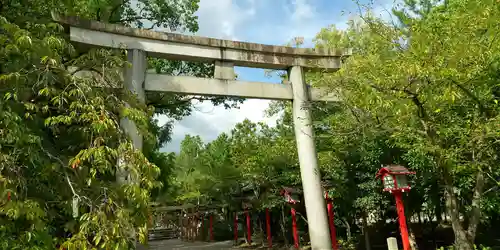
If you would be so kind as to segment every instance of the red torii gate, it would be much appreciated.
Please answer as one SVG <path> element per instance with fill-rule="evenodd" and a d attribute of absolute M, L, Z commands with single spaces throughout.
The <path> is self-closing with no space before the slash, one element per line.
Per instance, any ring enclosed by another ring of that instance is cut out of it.
<path fill-rule="evenodd" d="M 294 245 L 296 249 L 299 249 L 299 239 L 297 227 L 296 214 L 296 207 L 300 200 L 299 196 L 302 192 L 300 189 L 296 188 L 288 187 L 284 187 L 280 193 L 285 199 L 285 201 L 291 205 L 292 225 L 293 236 L 294 240 Z"/>
<path fill-rule="evenodd" d="M 182 235 L 188 236 L 188 240 L 193 240 L 199 236 L 200 236 L 198 232 L 193 235 L 191 231 L 195 229 L 188 226 L 192 226 L 198 222 L 201 222 L 201 228 L 204 228 L 205 222 L 205 218 L 208 214 L 209 218 L 209 228 L 208 233 L 210 242 L 214 240 L 214 230 L 213 232 L 214 223 L 213 210 L 218 208 L 225 207 L 222 205 L 204 205 L 184 204 L 186 205 L 152 208 L 156 211 L 168 211 L 191 210 L 190 212 L 186 213 L 187 217 L 188 227 L 183 228 L 186 233 Z M 296 216 L 296 207 L 300 201 L 301 189 L 296 187 L 283 187 L 280 193 L 291 206 L 292 226 L 294 241 L 294 245 L 297 249 L 299 246 L 299 241 Z M 250 213 L 253 205 L 248 195 L 243 197 L 236 197 L 232 200 L 241 200 L 243 211 L 237 212 L 234 213 L 234 228 L 233 226 L 235 244 L 238 242 L 238 214 L 245 214 L 247 240 L 250 245 L 252 242 L 252 226 Z M 333 200 L 332 196 L 328 193 L 328 189 L 332 187 L 326 182 L 322 182 L 324 193 L 324 198 L 326 199 L 327 203 L 330 231 L 330 235 L 333 249 L 338 249 L 336 237 L 336 232 L 334 223 Z M 269 208 L 265 208 L 266 224 L 266 230 L 268 247 L 272 247 L 271 217 Z"/>
<path fill-rule="evenodd" d="M 300 200 L 299 195 L 302 194 L 302 190 L 299 188 L 288 187 L 284 187 L 280 193 L 281 195 L 285 197 L 285 201 L 292 206 L 291 210 L 292 218 L 292 225 L 294 240 L 294 244 L 295 248 L 299 249 L 299 239 L 297 230 L 296 213 L 296 207 Z M 336 230 L 334 222 L 333 197 L 329 193 L 329 189 L 332 185 L 328 182 L 323 181 L 322 185 L 324 193 L 324 197 L 327 202 L 328 217 L 329 221 L 330 236 L 332 244 L 332 249 L 337 250 L 338 246 L 336 236 Z"/>
<path fill-rule="evenodd" d="M 189 241 L 193 240 L 198 239 L 203 236 L 198 231 L 198 223 L 201 223 L 201 229 L 203 229 L 204 221 L 206 216 L 209 215 L 209 231 L 208 229 L 209 238 L 212 242 L 214 239 L 214 231 L 213 233 L 214 219 L 213 215 L 215 209 L 222 208 L 227 205 L 205 205 L 183 204 L 184 205 L 172 206 L 152 207 L 151 210 L 156 213 L 173 213 L 171 212 L 179 213 L 179 220 L 180 236 L 185 239 Z M 153 219 L 150 213 L 149 223 L 151 227 L 153 223 Z"/>
<path fill-rule="evenodd" d="M 327 203 L 328 216 L 329 220 L 330 236 L 331 237 L 332 249 L 336 250 L 338 249 L 338 245 L 336 237 L 336 230 L 334 220 L 333 196 L 330 194 L 329 190 L 332 186 L 330 182 L 322 181 L 322 185 L 324 192 L 324 197 Z"/>
<path fill-rule="evenodd" d="M 252 226 L 250 212 L 254 205 L 251 200 L 250 196 L 244 196 L 242 197 L 237 197 L 233 199 L 237 200 L 241 200 L 241 206 L 243 210 L 242 212 L 235 212 L 234 217 L 234 224 L 233 228 L 235 245 L 238 243 L 238 214 L 244 214 L 246 221 L 246 232 L 247 236 L 246 240 L 250 245 L 252 242 Z M 269 207 L 265 209 L 266 221 L 266 230 L 268 246 L 270 249 L 272 246 L 271 222 L 270 210 Z"/>

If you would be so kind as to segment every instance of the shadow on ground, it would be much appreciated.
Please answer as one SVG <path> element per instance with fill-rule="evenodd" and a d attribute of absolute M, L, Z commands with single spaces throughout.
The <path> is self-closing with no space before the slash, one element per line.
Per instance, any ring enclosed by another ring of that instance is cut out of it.
<path fill-rule="evenodd" d="M 265 246 L 253 244 L 252 246 L 245 244 L 238 246 L 233 246 L 234 241 L 210 242 L 187 242 L 176 239 L 172 239 L 174 240 L 151 241 L 148 246 L 141 246 L 141 245 L 136 248 L 139 250 L 166 250 L 189 249 L 197 249 L 214 250 L 241 249 L 269 249 Z M 272 248 L 278 250 L 293 249 L 289 247 L 278 246 Z M 310 248 L 306 247 L 305 250 Z"/>

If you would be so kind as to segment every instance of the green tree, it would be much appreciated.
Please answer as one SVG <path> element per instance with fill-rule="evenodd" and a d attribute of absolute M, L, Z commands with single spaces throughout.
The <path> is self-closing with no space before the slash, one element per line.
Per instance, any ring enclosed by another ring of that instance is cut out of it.
<path fill-rule="evenodd" d="M 117 85 L 119 73 L 125 65 L 120 52 L 97 50 L 76 58 L 73 47 L 60 37 L 61 27 L 53 24 L 28 26 L 30 30 L 22 29 L 1 16 L 0 21 L 2 47 L 0 54 L 2 69 L 0 80 L 2 85 L 0 105 L 1 109 L 0 170 L 2 205 L 0 210 L 2 223 L 0 230 L 2 248 L 25 249 L 53 249 L 60 246 L 71 249 L 85 249 L 95 247 L 109 247 L 126 248 L 131 244 L 130 229 L 137 228 L 142 242 L 146 236 L 145 225 L 149 200 L 149 191 L 158 184 L 155 180 L 159 169 L 147 160 L 142 153 L 135 150 L 118 127 L 118 114 L 134 120 L 144 134 L 148 134 L 146 108 L 137 105 L 127 108 L 124 102 L 135 103 L 132 97 L 122 91 L 102 87 Z M 67 68 L 86 69 L 88 60 L 109 70 L 107 74 L 97 78 L 81 78 Z M 122 167 L 129 170 L 138 182 L 115 184 L 118 156 L 125 156 Z"/>
<path fill-rule="evenodd" d="M 156 110 L 137 103 L 129 93 L 107 87 L 121 86 L 120 75 L 125 64 L 123 51 L 93 50 L 89 51 L 76 49 L 68 43 L 63 28 L 51 22 L 51 12 L 137 27 L 160 28 L 195 32 L 198 28 L 194 13 L 198 7 L 198 0 L 159 1 L 155 0 L 133 1 L 104 1 L 3 1 L 0 7 L 0 97 L 1 120 L 0 125 L 0 192 L 2 199 L 0 210 L 0 244 L 2 248 L 25 249 L 52 249 L 63 246 L 69 249 L 106 248 L 125 248 L 132 243 L 130 229 L 136 228 L 141 241 L 145 241 L 147 213 L 151 194 L 156 198 L 168 188 L 174 159 L 173 155 L 158 152 L 159 147 L 170 140 L 172 123 L 159 127 L 153 114 L 168 114 L 173 120 L 189 113 L 191 107 L 190 98 L 174 95 L 149 97 L 149 104 L 158 105 Z M 161 71 L 174 71 L 180 74 L 209 75 L 212 70 L 210 65 L 151 60 L 151 67 Z M 144 152 L 135 151 L 118 125 L 118 116 L 125 116 L 136 122 L 145 139 Z M 120 184 L 115 182 L 117 166 L 128 169 L 138 182 Z M 80 77 L 77 71 L 92 71 L 96 73 L 90 77 Z M 224 98 L 207 99 L 217 104 L 226 103 Z M 155 181 L 161 168 L 161 184 Z M 118 156 L 126 163 L 117 165 Z M 127 109 L 125 102 L 133 106 Z"/>
<path fill-rule="evenodd" d="M 499 50 L 495 35 L 498 31 L 494 16 L 499 12 L 496 1 L 484 1 L 481 6 L 475 1 L 447 1 L 446 9 L 438 8 L 426 12 L 426 18 L 415 19 L 404 29 L 368 16 L 360 23 L 353 23 L 346 33 L 334 29 L 321 32 L 318 37 L 318 46 L 352 45 L 355 50 L 354 56 L 345 61 L 345 67 L 336 74 L 315 76 L 318 85 L 327 86 L 340 94 L 346 103 L 371 115 L 372 120 L 380 121 L 390 134 L 392 144 L 405 150 L 403 158 L 411 168 L 423 173 L 430 169 L 432 174 L 440 177 L 438 181 L 444 188 L 447 212 L 451 216 L 457 249 L 472 249 L 478 224 L 485 210 L 481 203 L 489 198 L 483 194 L 485 189 L 491 187 L 493 182 L 484 175 L 497 176 L 495 141 L 498 136 L 498 130 L 494 125 L 498 118 L 498 110 L 496 88 Z M 468 219 L 463 221 L 460 216 L 466 214 Z"/>

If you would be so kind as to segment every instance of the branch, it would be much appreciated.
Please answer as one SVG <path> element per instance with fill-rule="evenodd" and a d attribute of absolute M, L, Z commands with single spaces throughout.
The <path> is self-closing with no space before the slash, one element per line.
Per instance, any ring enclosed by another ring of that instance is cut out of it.
<path fill-rule="evenodd" d="M 357 113 L 356 113 L 354 109 L 350 104 L 346 103 L 345 107 L 346 105 L 347 107 L 353 116 L 354 116 L 358 123 L 361 123 L 361 120 Z"/>
<path fill-rule="evenodd" d="M 307 220 L 300 212 L 296 212 L 296 214 L 297 214 L 307 223 L 305 224 L 309 224 Z"/>
<path fill-rule="evenodd" d="M 49 158 L 53 159 L 59 162 L 63 167 L 67 165 L 65 164 L 64 163 L 60 158 L 59 158 L 53 155 L 49 152 L 45 150 L 42 146 L 43 145 L 39 145 L 41 150 L 49 156 Z"/>
<path fill-rule="evenodd" d="M 418 97 L 418 95 L 410 92 L 408 91 L 404 91 L 409 95 L 410 95 L 413 102 L 417 107 L 418 109 L 418 113 L 419 117 L 423 119 L 427 119 L 428 117 L 424 107 L 423 104 Z"/>
<path fill-rule="evenodd" d="M 65 173 L 65 177 L 69 186 L 70 186 L 71 192 L 72 190 L 73 195 L 79 198 L 81 197 L 75 192 L 75 191 L 72 185 L 68 175 L 66 174 L 68 173 Z"/>
<path fill-rule="evenodd" d="M 117 22 L 119 22 L 123 23 L 136 21 L 140 20 L 144 20 L 151 21 L 150 19 L 139 17 L 141 16 L 138 16 L 129 18 L 121 19 Z"/>
<path fill-rule="evenodd" d="M 111 20 L 114 14 L 118 9 L 120 7 L 123 5 L 123 0 L 122 2 L 113 7 L 113 8 L 110 13 L 108 22 L 113 23 L 115 22 L 112 20 Z"/>
<path fill-rule="evenodd" d="M 386 92 L 390 91 L 397 92 L 402 92 L 406 94 L 412 101 L 417 107 L 418 111 L 418 115 L 420 118 L 427 119 L 428 117 L 424 107 L 423 104 L 418 97 L 418 94 L 411 91 L 407 89 L 399 89 L 394 87 L 389 89 L 385 89 L 372 84 L 371 87 L 381 92 Z"/>
<path fill-rule="evenodd" d="M 150 30 L 154 29 L 155 26 L 159 25 L 160 21 L 156 21 L 158 22 L 153 23 L 151 27 L 146 29 L 146 30 Z"/>
<path fill-rule="evenodd" d="M 162 105 L 160 106 L 164 108 L 166 107 L 175 106 L 176 106 L 190 102 L 193 100 L 204 101 L 211 101 L 218 97 L 212 97 L 196 96 L 192 96 L 188 98 L 187 99 L 179 100 L 173 103 Z M 148 102 L 148 105 L 156 104 L 161 101 L 163 100 L 166 95 L 162 95 L 158 101 L 154 102 L 155 101 Z"/>
<path fill-rule="evenodd" d="M 397 91 L 405 93 L 412 101 L 417 108 L 417 114 L 424 129 L 426 135 L 433 141 L 434 141 L 435 132 L 428 126 L 429 118 L 424 106 L 422 102 L 421 102 L 417 93 L 412 92 L 406 88 L 402 90 L 400 89 L 395 88 L 391 88 L 390 91 Z M 373 88 L 379 91 L 383 92 L 387 92 L 388 90 L 379 87 L 375 85 L 369 85 Z M 414 80 L 413 78 L 411 81 L 410 79 L 410 85 Z"/>
<path fill-rule="evenodd" d="M 478 104 L 480 112 L 485 115 L 487 114 L 487 110 L 486 108 L 477 96 L 474 95 L 471 91 L 466 88 L 461 84 L 454 80 L 451 82 L 461 90 L 469 97 L 475 102 Z M 473 78 L 472 78 L 465 82 L 465 83 L 469 82 L 473 80 Z"/>
<path fill-rule="evenodd" d="M 59 158 L 53 155 L 42 147 L 42 145 L 40 145 L 41 150 L 50 158 L 55 160 L 59 162 L 63 167 L 67 165 Z M 79 197 L 77 198 L 81 197 L 77 194 L 76 193 L 71 183 L 67 174 L 68 173 L 65 173 L 65 177 L 67 181 L 74 196 Z"/>
<path fill-rule="evenodd" d="M 483 192 L 483 195 L 485 195 L 490 192 L 495 190 L 499 188 L 496 186 L 493 187 Z"/>
<path fill-rule="evenodd" d="M 101 8 L 98 8 L 96 12 L 96 19 L 97 21 L 101 21 L 100 15 L 101 11 Z"/>
<path fill-rule="evenodd" d="M 491 180 L 493 180 L 496 184 L 500 186 L 500 182 L 498 181 L 492 176 L 491 175 L 490 173 L 486 173 Z"/>
<path fill-rule="evenodd" d="M 86 199 L 87 200 L 87 204 L 92 210 L 92 203 L 91 199 L 85 196 L 81 196 L 77 194 L 71 182 L 67 173 L 65 172 L 64 174 L 67 182 L 72 192 L 73 196 L 78 198 L 78 200 L 83 200 L 82 198 Z M 39 145 L 41 150 L 50 158 L 55 160 L 60 163 L 63 167 L 67 165 L 59 158 L 53 155 L 42 147 L 42 145 Z"/>

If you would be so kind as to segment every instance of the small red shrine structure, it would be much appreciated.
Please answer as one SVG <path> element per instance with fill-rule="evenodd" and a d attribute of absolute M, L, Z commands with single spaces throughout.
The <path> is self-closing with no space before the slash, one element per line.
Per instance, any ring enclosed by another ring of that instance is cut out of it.
<path fill-rule="evenodd" d="M 416 172 L 411 172 L 406 168 L 402 166 L 398 165 L 389 165 L 381 168 L 377 173 L 376 177 L 381 179 L 383 183 L 384 187 L 383 191 L 387 191 L 391 193 L 397 191 L 406 192 L 410 190 L 411 188 L 407 180 L 407 175 L 414 174 Z"/>

